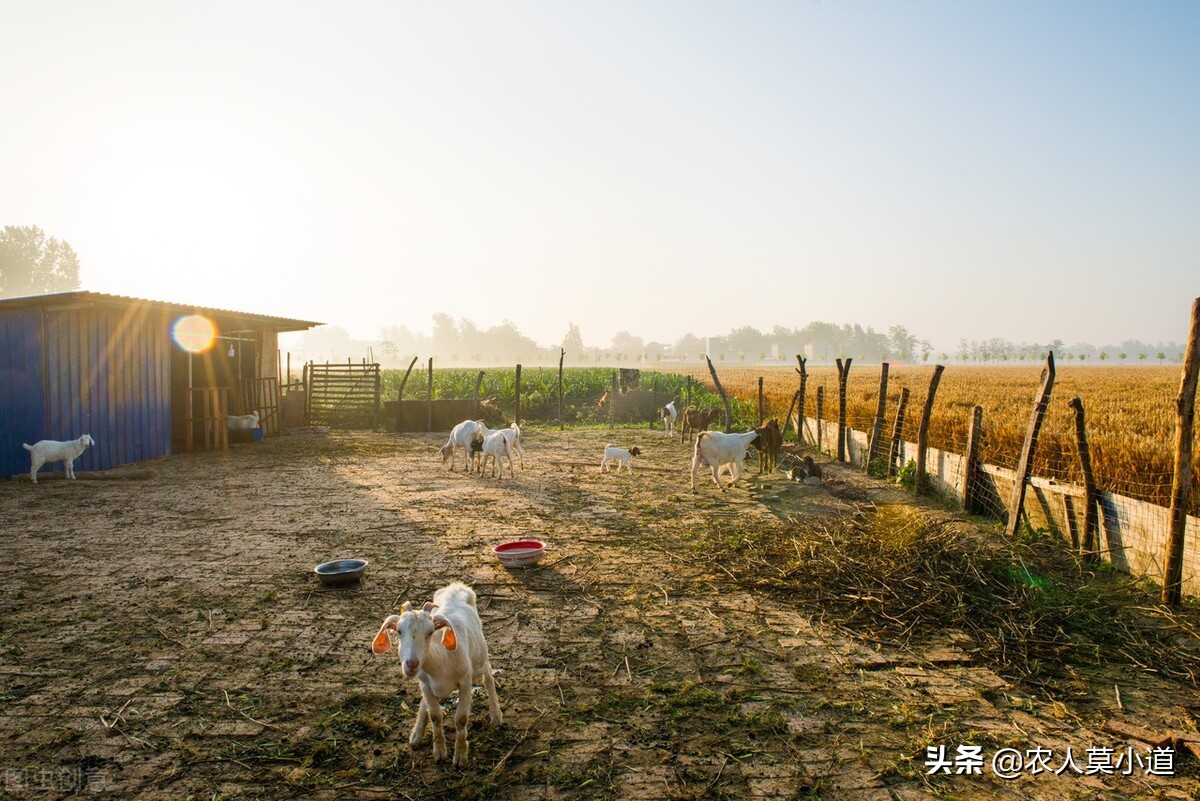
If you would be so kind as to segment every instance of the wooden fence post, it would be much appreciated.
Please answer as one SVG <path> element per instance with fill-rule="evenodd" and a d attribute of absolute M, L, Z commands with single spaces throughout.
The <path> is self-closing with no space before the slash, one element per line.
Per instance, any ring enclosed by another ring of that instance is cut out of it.
<path fill-rule="evenodd" d="M 982 407 L 977 405 L 973 409 L 971 421 L 969 427 L 965 458 L 963 494 L 963 509 L 970 514 L 975 514 L 977 507 L 975 496 L 977 492 L 979 441 L 982 435 L 982 419 L 983 411 Z"/>
<path fill-rule="evenodd" d="M 1084 513 L 1084 533 L 1081 539 L 1080 553 L 1086 559 L 1092 559 L 1097 555 L 1099 522 L 1098 515 L 1098 490 L 1091 464 L 1089 447 L 1086 432 L 1084 407 L 1080 398 L 1075 396 L 1069 404 L 1075 414 L 1075 427 L 1077 442 L 1077 450 L 1082 474 L 1084 479 L 1086 495 Z"/>
<path fill-rule="evenodd" d="M 431 355 L 428 362 L 428 375 L 427 386 L 428 390 L 427 413 L 427 431 L 432 431 L 433 404 L 434 386 L 433 372 L 434 366 L 434 361 Z"/>
<path fill-rule="evenodd" d="M 915 477 L 914 478 L 914 494 L 919 496 L 924 488 L 925 476 L 926 453 L 928 445 L 928 430 L 934 401 L 941 375 L 944 369 L 944 365 L 935 365 L 928 392 L 923 409 L 918 434 Z"/>
<path fill-rule="evenodd" d="M 522 365 L 517 363 L 515 370 L 515 404 L 514 421 L 519 427 L 520 423 L 521 382 Z"/>
<path fill-rule="evenodd" d="M 1200 297 L 1193 301 L 1187 349 L 1181 374 L 1180 392 L 1176 399 L 1177 421 L 1176 445 L 1171 508 L 1171 528 L 1164 555 L 1164 578 L 1162 592 L 1162 602 L 1177 607 L 1182 600 L 1182 572 L 1188 504 L 1193 478 L 1194 417 L 1198 375 L 1200 368 Z"/>
<path fill-rule="evenodd" d="M 381 372 L 379 364 L 374 364 L 374 405 L 372 413 L 371 426 L 371 430 L 375 431 L 379 425 L 379 415 L 381 411 L 382 395 Z"/>
<path fill-rule="evenodd" d="M 732 414 L 729 400 L 727 394 L 721 384 L 714 366 L 711 361 L 711 359 L 706 356 L 707 365 L 716 388 L 720 396 L 724 406 L 725 416 L 725 433 L 732 433 Z"/>
<path fill-rule="evenodd" d="M 477 378 L 475 383 L 473 399 L 473 408 L 472 419 L 478 419 L 479 415 L 479 398 L 482 382 L 485 372 L 481 370 L 477 373 Z"/>
<path fill-rule="evenodd" d="M 818 386 L 817 390 L 816 413 L 816 423 L 817 427 L 816 438 L 816 445 L 818 452 L 822 452 L 823 432 L 824 392 L 824 386 Z"/>
<path fill-rule="evenodd" d="M 836 361 L 838 372 L 839 396 L 839 406 L 836 451 L 836 459 L 840 462 L 845 461 L 846 453 L 846 437 L 845 433 L 846 423 L 846 412 L 848 375 L 853 358 L 846 358 L 844 362 L 839 357 Z"/>
<path fill-rule="evenodd" d="M 764 397 L 764 377 L 760 376 L 758 379 L 758 416 L 757 425 L 761 425 L 766 418 L 765 414 Z"/>
<path fill-rule="evenodd" d="M 803 436 L 803 428 L 805 421 L 807 370 L 806 372 L 806 359 L 797 353 L 796 357 L 799 363 L 799 368 L 795 368 L 800 375 L 800 385 L 797 402 L 798 406 L 798 417 L 797 440 L 802 445 L 804 441 Z"/>
<path fill-rule="evenodd" d="M 885 421 L 885 408 L 888 380 L 889 366 L 888 362 L 882 362 L 880 379 L 879 392 L 876 413 L 868 446 L 866 465 L 866 471 L 870 473 L 872 463 L 876 460 Z"/>
<path fill-rule="evenodd" d="M 788 411 L 783 422 L 781 435 L 785 435 L 787 427 L 791 420 L 793 410 L 800 394 L 798 389 L 793 395 Z M 796 427 L 797 435 L 797 439 L 802 442 L 801 435 L 802 417 L 798 417 Z"/>
<path fill-rule="evenodd" d="M 652 396 L 652 410 L 649 421 L 648 428 L 653 430 L 659 407 L 657 405 L 657 372 L 652 379 L 652 388 L 651 392 Z"/>
<path fill-rule="evenodd" d="M 560 430 L 564 430 L 565 426 L 563 415 L 563 363 L 565 356 L 565 349 L 560 349 L 560 357 L 558 367 L 558 383 L 557 387 L 558 401 L 558 419 Z"/>
<path fill-rule="evenodd" d="M 617 373 L 614 371 L 611 375 L 611 385 L 609 394 L 608 409 L 608 421 L 610 430 L 614 428 L 614 413 L 617 395 Z"/>
<path fill-rule="evenodd" d="M 692 385 L 693 379 L 690 373 L 687 378 L 686 399 L 685 404 L 685 408 L 691 406 L 692 400 Z"/>
<path fill-rule="evenodd" d="M 889 450 L 888 461 L 888 478 L 894 477 L 898 471 L 897 463 L 899 456 L 906 410 L 909 398 L 909 392 L 908 388 L 902 388 L 900 397 Z"/>
<path fill-rule="evenodd" d="M 1053 351 L 1047 354 L 1046 366 L 1042 374 L 1042 383 L 1034 407 L 1018 464 L 1014 487 L 1010 504 L 1010 512 L 1006 532 L 1010 538 L 1015 537 L 1023 507 L 1027 483 L 1030 475 L 1038 437 L 1053 387 L 1055 372 Z"/>

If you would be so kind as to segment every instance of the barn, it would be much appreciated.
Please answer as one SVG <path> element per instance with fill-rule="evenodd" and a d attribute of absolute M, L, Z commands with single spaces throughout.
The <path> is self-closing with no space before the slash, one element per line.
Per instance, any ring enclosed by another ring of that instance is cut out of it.
<path fill-rule="evenodd" d="M 229 444 L 225 415 L 259 411 L 266 435 L 279 431 L 280 394 L 278 352 L 278 333 L 306 330 L 321 323 L 83 291 L 0 300 L 0 477 L 29 471 L 29 456 L 20 445 L 43 439 L 70 440 L 88 432 L 96 442 L 75 464 L 77 470 L 101 470 L 196 448 L 220 448 Z M 208 332 L 207 342 L 193 331 L 188 350 L 180 345 L 179 328 L 194 323 Z"/>

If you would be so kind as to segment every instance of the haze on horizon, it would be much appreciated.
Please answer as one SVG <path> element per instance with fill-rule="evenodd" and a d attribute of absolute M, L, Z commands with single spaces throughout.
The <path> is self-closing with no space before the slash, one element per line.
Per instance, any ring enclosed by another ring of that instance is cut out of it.
<path fill-rule="evenodd" d="M 370 340 L 394 324 L 425 333 L 438 311 L 490 328 L 507 319 L 540 345 L 558 344 L 573 321 L 591 344 L 625 329 L 650 342 L 820 321 L 906 329 L 948 351 L 962 338 L 1086 342 L 1182 340 L 1191 299 L 1200 293 L 1200 47 L 1200 4 L 983 2 L 609 3 L 216 2 L 196 4 L 117 1 L 93 4 L 0 1 L 5 27 L 0 82 L 8 113 L 0 132 L 0 225 L 36 225 L 78 251 L 84 289 L 320 320 Z"/>

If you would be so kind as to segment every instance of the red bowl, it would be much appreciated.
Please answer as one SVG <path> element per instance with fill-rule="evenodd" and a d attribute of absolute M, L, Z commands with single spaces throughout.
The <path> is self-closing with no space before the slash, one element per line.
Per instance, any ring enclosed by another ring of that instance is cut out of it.
<path fill-rule="evenodd" d="M 506 567 L 526 567 L 537 563 L 544 556 L 545 546 L 541 541 L 533 540 L 524 540 L 503 543 L 494 547 L 493 552 Z"/>

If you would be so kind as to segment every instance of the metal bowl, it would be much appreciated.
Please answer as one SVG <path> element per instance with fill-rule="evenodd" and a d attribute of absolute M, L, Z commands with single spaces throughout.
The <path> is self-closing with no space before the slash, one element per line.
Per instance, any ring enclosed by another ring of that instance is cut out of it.
<path fill-rule="evenodd" d="M 526 567 L 534 565 L 544 556 L 545 546 L 541 541 L 533 540 L 523 540 L 503 543 L 494 547 L 493 552 L 506 567 Z"/>
<path fill-rule="evenodd" d="M 341 559 L 317 565 L 314 571 L 323 585 L 328 586 L 342 586 L 358 582 L 362 577 L 368 564 L 368 560 L 358 559 Z"/>

